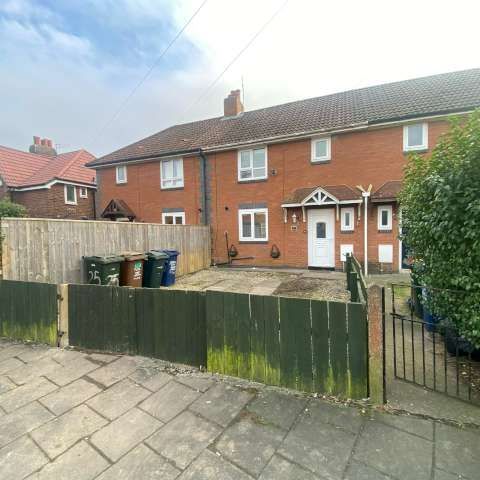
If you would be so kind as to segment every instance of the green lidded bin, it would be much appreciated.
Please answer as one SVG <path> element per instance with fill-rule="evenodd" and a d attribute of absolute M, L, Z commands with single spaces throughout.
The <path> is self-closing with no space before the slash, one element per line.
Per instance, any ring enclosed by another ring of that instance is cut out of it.
<path fill-rule="evenodd" d="M 87 283 L 90 284 L 119 286 L 120 265 L 124 258 L 120 256 L 111 254 L 113 255 L 94 256 L 84 257 L 85 267 L 87 275 Z"/>
<path fill-rule="evenodd" d="M 160 250 L 151 250 L 146 253 L 147 259 L 144 268 L 143 287 L 152 288 L 159 288 L 161 285 L 163 274 L 165 269 L 165 265 L 169 258 L 169 255 Z"/>

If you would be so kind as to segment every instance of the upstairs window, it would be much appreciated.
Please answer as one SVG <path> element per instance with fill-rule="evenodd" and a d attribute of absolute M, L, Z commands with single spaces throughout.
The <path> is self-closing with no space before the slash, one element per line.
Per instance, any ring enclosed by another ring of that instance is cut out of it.
<path fill-rule="evenodd" d="M 392 230 L 392 206 L 380 206 L 382 207 L 378 207 L 378 230 L 384 231 L 388 231 Z"/>
<path fill-rule="evenodd" d="M 127 183 L 127 168 L 125 165 L 121 165 L 116 167 L 116 183 L 118 184 L 122 184 Z"/>
<path fill-rule="evenodd" d="M 323 138 L 312 139 L 311 150 L 312 148 L 311 157 L 311 162 L 320 162 L 329 161 L 331 158 L 331 138 L 327 137 Z"/>
<path fill-rule="evenodd" d="M 264 209 L 257 209 L 239 210 L 239 237 L 240 241 L 268 241 L 268 209 L 262 208 Z"/>
<path fill-rule="evenodd" d="M 415 124 L 405 125 L 403 131 L 403 147 L 404 151 L 428 150 L 428 123 L 419 123 Z"/>
<path fill-rule="evenodd" d="M 342 208 L 341 211 L 341 230 L 344 231 L 353 231 L 354 229 L 354 210 L 353 206 L 348 208 Z"/>
<path fill-rule="evenodd" d="M 256 148 L 258 149 L 242 150 L 238 152 L 238 181 L 244 181 L 267 179 L 267 152 L 266 148 Z"/>
<path fill-rule="evenodd" d="M 163 189 L 184 188 L 183 158 L 177 158 L 175 159 L 170 159 L 162 160 L 160 166 L 161 164 L 161 188 Z"/>
<path fill-rule="evenodd" d="M 68 204 L 73 205 L 77 205 L 76 187 L 72 185 L 65 185 L 64 188 L 65 203 Z"/>

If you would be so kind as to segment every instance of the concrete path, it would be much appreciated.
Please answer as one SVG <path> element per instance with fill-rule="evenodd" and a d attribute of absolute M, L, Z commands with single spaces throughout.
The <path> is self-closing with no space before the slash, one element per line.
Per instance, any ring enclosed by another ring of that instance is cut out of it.
<path fill-rule="evenodd" d="M 453 480 L 457 478 L 476 479 L 480 477 L 480 431 L 458 428 L 429 420 L 391 414 L 348 406 L 247 382 L 215 376 L 141 357 L 105 355 L 10 343 L 0 340 L 0 479 L 5 480 L 18 479 L 121 480 L 125 479 L 198 480 L 290 480 L 341 479 L 358 480 L 415 479 Z"/>

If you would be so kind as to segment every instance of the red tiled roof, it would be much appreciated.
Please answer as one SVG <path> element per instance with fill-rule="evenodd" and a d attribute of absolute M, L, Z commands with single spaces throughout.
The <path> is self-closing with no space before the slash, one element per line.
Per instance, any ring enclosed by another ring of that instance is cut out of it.
<path fill-rule="evenodd" d="M 332 185 L 328 186 L 320 186 L 304 188 L 301 188 L 294 191 L 291 196 L 283 201 L 283 204 L 299 204 L 312 193 L 319 188 L 321 188 L 326 192 L 330 194 L 336 198 L 340 201 L 356 200 L 360 200 L 362 198 L 360 192 L 354 190 L 346 185 Z"/>
<path fill-rule="evenodd" d="M 402 181 L 389 181 L 385 183 L 374 192 L 371 197 L 373 201 L 384 201 L 388 200 L 397 199 L 399 193 L 402 187 Z"/>
<path fill-rule="evenodd" d="M 41 185 L 56 179 L 65 181 L 91 185 L 95 185 L 95 173 L 84 165 L 96 158 L 84 149 L 76 151 L 64 153 L 53 157 L 21 151 L 7 147 L 0 146 L 0 175 L 8 187 L 24 187 Z"/>

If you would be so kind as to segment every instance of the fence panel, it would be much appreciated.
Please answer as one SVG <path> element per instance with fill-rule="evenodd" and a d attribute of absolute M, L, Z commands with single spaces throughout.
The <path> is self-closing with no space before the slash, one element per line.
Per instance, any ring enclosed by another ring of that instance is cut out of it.
<path fill-rule="evenodd" d="M 208 370 L 262 382 L 310 392 L 320 392 L 355 398 L 365 398 L 368 394 L 367 320 L 365 308 L 363 304 L 331 302 L 291 298 L 284 298 L 217 292 L 207 292 L 206 308 L 207 316 Z"/>
<path fill-rule="evenodd" d="M 181 275 L 194 272 L 210 266 L 211 260 L 210 230 L 208 226 L 176 226 L 153 224 L 45 219 L 2 218 L 0 232 L 2 238 L 1 259 L 3 279 L 65 284 L 78 284 L 84 282 L 82 260 L 83 256 L 117 253 L 128 250 L 146 251 L 153 248 L 178 249 L 181 253 L 178 259 L 177 274 Z"/>
<path fill-rule="evenodd" d="M 58 316 L 57 289 L 56 285 L 14 281 L 0 280 L 0 335 L 18 340 L 31 341 L 53 345 L 57 345 L 57 326 Z"/>
<path fill-rule="evenodd" d="M 69 341 L 71 345 L 94 350 L 127 353 L 137 353 L 136 339 L 135 290 L 130 288 L 89 285 L 69 285 Z"/>

